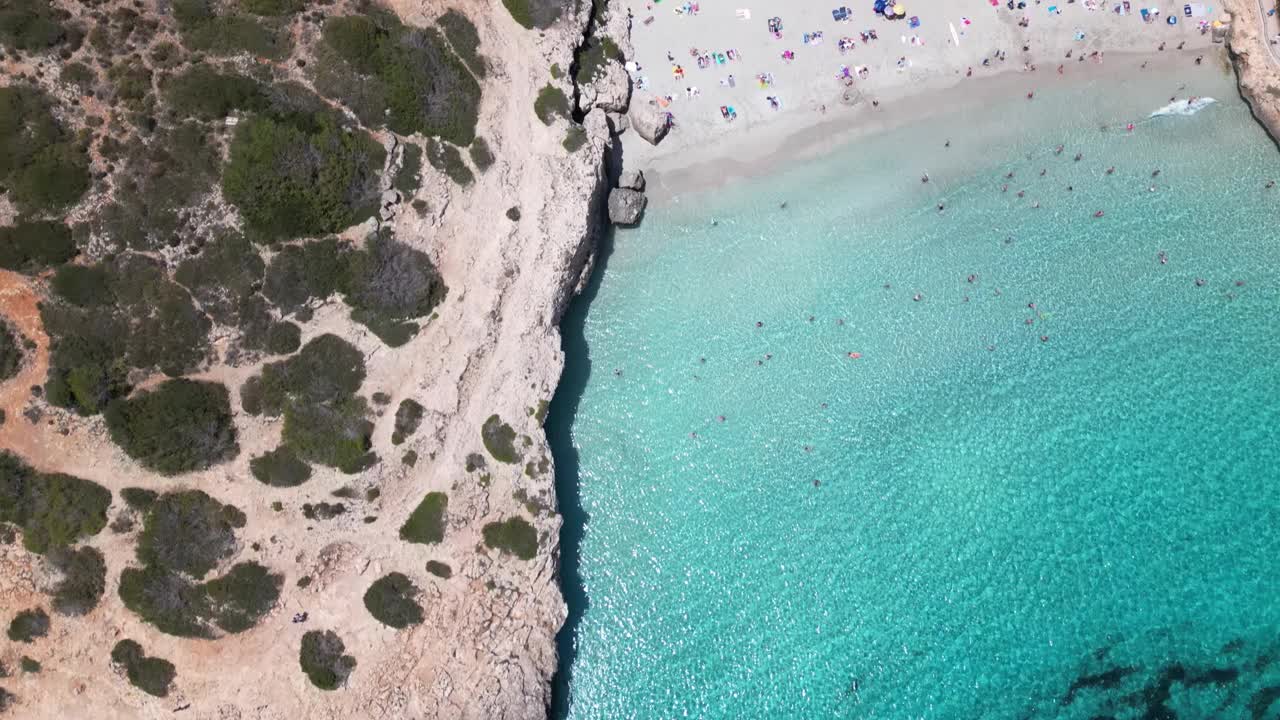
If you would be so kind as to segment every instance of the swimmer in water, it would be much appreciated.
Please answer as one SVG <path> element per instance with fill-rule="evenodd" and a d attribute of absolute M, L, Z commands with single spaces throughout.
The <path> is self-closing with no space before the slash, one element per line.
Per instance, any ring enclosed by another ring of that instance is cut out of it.
<path fill-rule="evenodd" d="M 1040 203 L 1039 201 L 1035 201 L 1032 205 L 1032 209 L 1039 209 L 1040 207 Z"/>
<path fill-rule="evenodd" d="M 1151 177 L 1158 177 L 1161 171 L 1157 169 L 1152 172 Z"/>
<path fill-rule="evenodd" d="M 1008 188 L 1008 184 L 1003 184 L 1001 187 L 1001 192 L 1007 192 Z"/>
<path fill-rule="evenodd" d="M 763 322 L 761 321 L 757 321 L 755 325 L 758 328 L 762 328 L 763 326 Z"/>
<path fill-rule="evenodd" d="M 1060 155 L 1064 150 L 1064 145 L 1059 144 L 1054 151 L 1055 155 Z"/>
<path fill-rule="evenodd" d="M 1007 179 L 1011 179 L 1014 177 L 1014 173 L 1015 172 L 1011 171 L 1006 174 L 1005 178 Z"/>
<path fill-rule="evenodd" d="M 967 278 L 967 282 L 971 284 L 975 282 L 977 280 L 978 276 L 975 274 L 970 274 Z"/>
<path fill-rule="evenodd" d="M 1048 342 L 1049 338 L 1050 337 L 1046 335 L 1042 335 L 1040 336 L 1040 340 L 1043 344 L 1044 343 Z"/>
<path fill-rule="evenodd" d="M 1020 198 L 1024 197 L 1025 193 L 1025 191 L 1021 190 L 1016 193 L 1016 197 Z"/>
<path fill-rule="evenodd" d="M 1069 185 L 1067 187 L 1067 191 L 1069 192 L 1073 191 L 1073 186 Z"/>
<path fill-rule="evenodd" d="M 938 212 L 940 212 L 940 213 L 944 211 L 945 207 L 943 203 L 938 203 L 937 208 Z"/>
<path fill-rule="evenodd" d="M 1093 217 L 1096 218 L 1100 218 L 1104 216 L 1104 212 L 1103 210 L 1099 210 L 1094 213 Z"/>
<path fill-rule="evenodd" d="M 1115 171 L 1115 167 L 1111 166 L 1105 171 L 1107 176 L 1108 175 L 1112 175 Z"/>
<path fill-rule="evenodd" d="M 1163 251 L 1158 252 L 1158 259 L 1161 265 L 1167 264 L 1168 259 L 1167 254 Z"/>
<path fill-rule="evenodd" d="M 1206 281 L 1202 278 L 1196 278 L 1195 282 L 1195 286 L 1198 287 L 1203 287 L 1206 283 Z"/>
<path fill-rule="evenodd" d="M 1275 186 L 1275 182 L 1274 180 L 1270 180 L 1264 185 L 1265 189 L 1270 189 L 1274 187 Z"/>
<path fill-rule="evenodd" d="M 622 376 L 622 372 L 620 368 L 615 368 L 614 371 L 614 375 L 618 377 Z"/>
<path fill-rule="evenodd" d="M 1077 162 L 1081 160 L 1083 156 L 1082 153 L 1077 153 L 1074 157 L 1074 161 L 1076 161 Z"/>
<path fill-rule="evenodd" d="M 1042 168 L 1042 169 L 1040 172 L 1040 176 L 1042 177 L 1046 175 L 1047 171 L 1047 169 Z"/>
<path fill-rule="evenodd" d="M 780 203 L 779 208 L 780 209 L 786 209 L 788 206 L 788 201 L 784 201 Z"/>
<path fill-rule="evenodd" d="M 922 300 L 922 296 L 920 293 L 916 293 L 913 297 L 913 302 L 918 302 Z"/>
<path fill-rule="evenodd" d="M 726 416 L 722 415 L 718 415 L 718 421 L 722 423 L 726 421 Z"/>
<path fill-rule="evenodd" d="M 929 177 L 927 173 L 926 173 L 921 176 L 921 182 L 924 183 L 928 183 L 929 181 Z"/>

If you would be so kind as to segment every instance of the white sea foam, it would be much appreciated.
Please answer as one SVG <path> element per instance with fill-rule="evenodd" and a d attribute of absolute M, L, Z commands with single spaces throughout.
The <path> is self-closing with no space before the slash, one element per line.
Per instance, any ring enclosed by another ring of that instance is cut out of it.
<path fill-rule="evenodd" d="M 1186 116 L 1193 115 L 1210 105 L 1214 104 L 1216 100 L 1210 97 L 1200 97 L 1189 100 L 1177 100 L 1166 105 L 1151 113 L 1150 118 L 1165 116 Z"/>

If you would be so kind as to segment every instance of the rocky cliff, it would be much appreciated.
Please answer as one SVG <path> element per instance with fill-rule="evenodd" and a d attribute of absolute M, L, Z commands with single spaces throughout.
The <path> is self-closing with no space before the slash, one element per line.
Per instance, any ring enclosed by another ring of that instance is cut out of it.
<path fill-rule="evenodd" d="M 1229 38 L 1229 49 L 1242 97 L 1247 101 L 1254 115 L 1275 141 L 1280 142 L 1280 50 L 1269 44 L 1271 38 L 1266 37 L 1266 19 L 1262 16 L 1257 0 L 1225 0 L 1224 5 L 1233 18 Z"/>

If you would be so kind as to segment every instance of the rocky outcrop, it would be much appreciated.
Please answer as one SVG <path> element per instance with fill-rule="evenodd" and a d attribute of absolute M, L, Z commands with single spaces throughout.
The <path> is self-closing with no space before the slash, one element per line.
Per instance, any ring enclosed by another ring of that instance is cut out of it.
<path fill-rule="evenodd" d="M 666 112 L 661 110 L 652 97 L 633 99 L 629 115 L 630 125 L 639 135 L 652 145 L 658 145 L 667 134 L 670 128 Z"/>
<path fill-rule="evenodd" d="M 627 226 L 638 224 L 647 203 L 647 200 L 643 193 L 627 188 L 615 188 L 608 196 L 608 212 L 610 221 L 615 224 Z"/>
<path fill-rule="evenodd" d="M 612 113 L 621 113 L 626 111 L 631 97 L 631 79 L 622 64 L 616 60 L 611 59 L 606 61 L 602 69 L 591 82 L 580 88 L 578 102 L 580 112 L 585 114 L 596 108 Z"/>
<path fill-rule="evenodd" d="M 618 187 L 643 192 L 645 189 L 645 178 L 643 172 L 639 170 L 625 170 L 619 175 Z"/>
<path fill-rule="evenodd" d="M 1255 0 L 1226 0 L 1225 9 L 1233 15 L 1228 46 L 1237 77 L 1240 93 L 1250 107 L 1253 115 L 1263 126 L 1274 140 L 1280 143 L 1280 58 L 1280 50 L 1268 45 L 1268 41 L 1264 34 L 1264 26 Z"/>

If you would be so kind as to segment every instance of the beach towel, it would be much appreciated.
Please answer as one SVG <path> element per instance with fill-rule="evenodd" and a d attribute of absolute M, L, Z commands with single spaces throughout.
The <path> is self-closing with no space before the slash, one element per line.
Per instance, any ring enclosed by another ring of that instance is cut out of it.
<path fill-rule="evenodd" d="M 735 12 L 736 17 L 747 20 L 751 20 L 751 11 L 748 9 L 737 9 Z"/>

